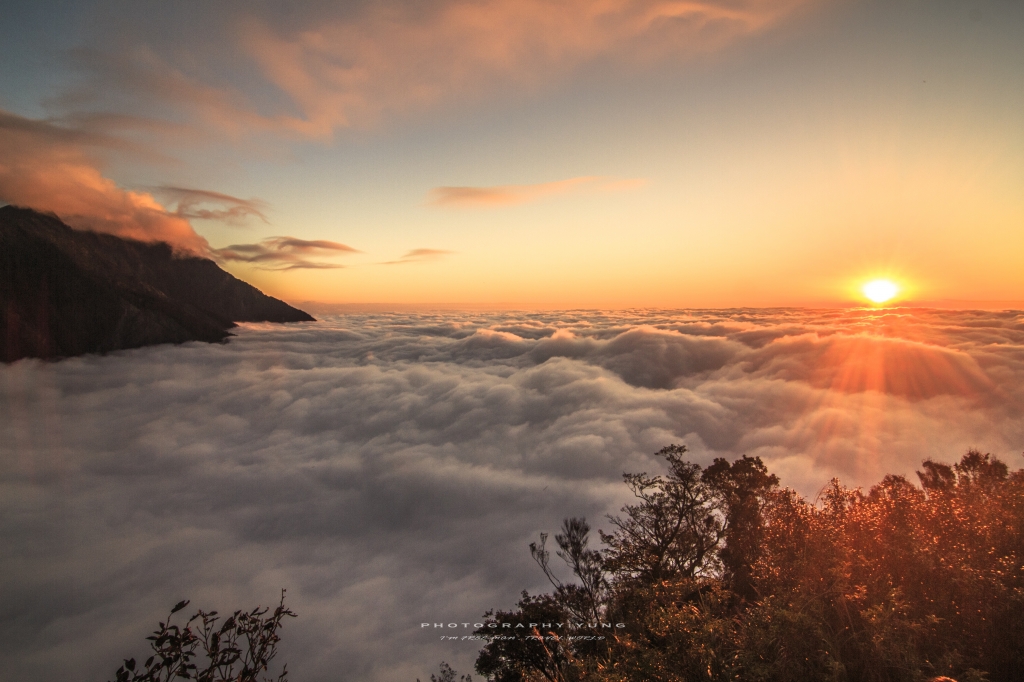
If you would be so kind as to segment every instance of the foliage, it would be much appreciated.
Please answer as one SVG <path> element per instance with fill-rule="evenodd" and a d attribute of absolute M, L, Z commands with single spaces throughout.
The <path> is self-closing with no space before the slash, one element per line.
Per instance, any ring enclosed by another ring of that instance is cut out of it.
<path fill-rule="evenodd" d="M 259 682 L 261 673 L 268 672 L 270 663 L 277 653 L 278 633 L 285 617 L 296 617 L 295 613 L 285 607 L 283 589 L 280 602 L 271 614 L 268 607 L 257 607 L 250 611 L 236 611 L 218 627 L 219 616 L 216 611 L 206 612 L 200 610 L 181 627 L 171 623 L 171 617 L 190 603 L 186 600 L 179 602 L 171 611 L 169 616 L 148 639 L 154 653 L 140 666 L 134 658 L 126 659 L 116 673 L 115 682 L 167 682 L 180 679 L 202 682 Z M 276 680 L 282 682 L 288 678 L 286 664 Z"/>
<path fill-rule="evenodd" d="M 441 661 L 439 675 L 430 674 L 430 682 L 472 682 L 472 677 L 468 675 L 459 676 L 458 679 L 456 678 L 457 672 L 451 668 L 449 664 Z M 416 682 L 420 682 L 418 678 Z"/>
<path fill-rule="evenodd" d="M 645 473 L 624 474 L 624 481 L 640 504 L 624 506 L 625 517 L 608 517 L 615 530 L 612 534 L 601 534 L 601 539 L 607 546 L 607 568 L 620 579 L 630 579 L 643 583 L 657 583 L 663 580 L 688 579 L 712 573 L 716 567 L 717 556 L 714 550 L 724 537 L 724 525 L 719 513 L 721 506 L 715 498 L 713 489 L 703 480 L 701 467 L 683 460 L 685 446 L 669 446 L 660 452 L 670 466 L 668 476 L 649 476 Z"/>
<path fill-rule="evenodd" d="M 491 638 L 489 644 L 481 651 L 476 663 L 477 671 L 495 682 L 521 682 L 526 680 L 543 679 L 552 682 L 566 679 L 564 673 L 581 654 L 598 655 L 598 651 L 590 650 L 585 651 L 562 644 L 557 623 L 566 621 L 571 612 L 557 597 L 550 595 L 530 596 L 524 591 L 515 611 L 486 612 L 484 627 L 477 630 L 474 634 Z M 506 636 L 503 630 L 494 630 L 487 626 L 491 624 L 511 623 L 536 624 L 521 636 Z"/>
<path fill-rule="evenodd" d="M 530 543 L 529 548 L 533 557 L 555 588 L 555 601 L 576 620 L 600 620 L 608 586 L 605 577 L 604 560 L 600 552 L 589 548 L 589 524 L 583 519 L 576 517 L 563 520 L 563 532 L 554 537 L 559 548 L 556 553 L 568 566 L 581 583 L 564 584 L 556 578 L 550 567 L 550 555 L 546 548 L 547 533 L 540 533 L 540 543 Z"/>
<path fill-rule="evenodd" d="M 487 625 L 476 634 L 492 635 L 476 661 L 478 672 L 497 682 L 747 680 L 751 681 L 920 682 L 946 676 L 965 681 L 1013 682 L 1024 679 L 1024 471 L 1013 471 L 993 456 L 971 450 L 952 466 L 927 460 L 919 473 L 920 488 L 901 476 L 888 476 L 866 493 L 832 481 L 813 503 L 782 487 L 758 458 L 743 457 L 731 463 L 719 458 L 705 468 L 684 460 L 685 447 L 671 446 L 657 453 L 666 459 L 667 475 L 626 474 L 623 479 L 638 500 L 610 519 L 612 533 L 600 533 L 603 549 L 589 548 L 589 526 L 584 519 L 567 519 L 556 539 L 559 555 L 577 579 L 573 584 L 556 580 L 543 537 L 530 551 L 556 589 L 549 595 L 524 595 L 513 612 L 488 613 L 489 621 L 534 623 L 533 637 L 499 638 Z M 626 628 L 601 631 L 602 639 L 580 640 L 547 623 L 624 622 Z"/>

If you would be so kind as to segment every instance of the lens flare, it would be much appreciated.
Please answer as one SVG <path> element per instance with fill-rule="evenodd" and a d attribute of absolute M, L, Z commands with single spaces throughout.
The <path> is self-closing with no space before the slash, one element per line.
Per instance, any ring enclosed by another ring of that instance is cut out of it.
<path fill-rule="evenodd" d="M 884 303 L 892 299 L 899 291 L 899 287 L 890 280 L 879 279 L 870 281 L 863 285 L 862 289 L 863 293 L 868 299 L 877 304 Z"/>

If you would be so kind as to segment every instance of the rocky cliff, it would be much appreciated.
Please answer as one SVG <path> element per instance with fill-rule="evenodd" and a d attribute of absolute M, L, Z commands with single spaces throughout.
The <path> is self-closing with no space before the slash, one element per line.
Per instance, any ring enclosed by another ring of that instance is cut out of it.
<path fill-rule="evenodd" d="M 175 254 L 167 244 L 138 242 L 104 234 L 72 230 L 55 216 L 7 205 L 0 209 L 0 361 L 9 362 L 25 357 L 53 358 L 193 340 L 216 342 L 231 336 L 228 330 L 240 321 L 294 322 L 315 320 L 310 315 L 264 293 L 230 275 L 209 259 Z"/>

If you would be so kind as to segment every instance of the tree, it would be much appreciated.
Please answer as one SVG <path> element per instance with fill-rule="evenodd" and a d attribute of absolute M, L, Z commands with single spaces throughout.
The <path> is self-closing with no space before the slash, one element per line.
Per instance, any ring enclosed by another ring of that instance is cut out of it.
<path fill-rule="evenodd" d="M 752 458 L 745 455 L 731 464 L 725 459 L 717 458 L 703 472 L 702 479 L 718 496 L 725 523 L 724 544 L 718 552 L 724 569 L 724 577 L 730 584 L 731 590 L 744 599 L 751 601 L 757 598 L 752 572 L 752 567 L 760 556 L 764 538 L 764 510 L 779 485 L 778 477 L 769 473 L 759 458 Z"/>
<path fill-rule="evenodd" d="M 665 459 L 669 469 L 665 475 L 623 474 L 623 479 L 638 501 L 622 508 L 623 516 L 608 516 L 613 532 L 599 532 L 604 550 L 589 548 L 590 525 L 583 518 L 565 518 L 561 532 L 555 536 L 559 556 L 577 581 L 566 583 L 558 579 L 551 568 L 546 533 L 530 546 L 531 554 L 555 588 L 552 594 L 532 597 L 524 593 L 517 612 L 490 614 L 497 620 L 544 623 L 571 620 L 586 622 L 628 621 L 635 626 L 635 632 L 602 631 L 599 639 L 564 637 L 565 633 L 538 631 L 535 637 L 499 639 L 487 625 L 476 633 L 491 637 L 477 659 L 477 671 L 498 682 L 581 680 L 617 668 L 630 679 L 667 680 L 658 672 L 671 669 L 697 671 L 721 668 L 718 656 L 708 642 L 717 641 L 730 627 L 722 612 L 733 596 L 714 582 L 721 571 L 720 551 L 730 518 L 734 519 L 734 547 L 746 547 L 739 537 L 740 529 L 759 527 L 741 511 L 752 506 L 751 495 L 759 493 L 765 481 L 775 484 L 759 460 L 747 458 L 732 468 L 726 462 L 707 477 L 701 466 L 685 461 L 686 447 L 672 444 L 655 454 Z M 684 629 L 670 625 L 686 622 L 702 634 L 677 638 Z"/>
<path fill-rule="evenodd" d="M 589 525 L 585 519 L 573 517 L 564 520 L 562 533 L 555 536 L 557 546 L 556 555 L 564 561 L 579 580 L 579 584 L 561 582 L 553 573 L 549 565 L 550 555 L 546 548 L 547 533 L 540 533 L 540 543 L 529 544 L 531 554 L 555 588 L 555 600 L 577 621 L 601 621 L 608 586 L 603 558 L 600 552 L 589 548 Z"/>
<path fill-rule="evenodd" d="M 250 611 L 236 611 L 218 627 L 219 616 L 216 611 L 206 612 L 199 610 L 181 627 L 171 623 L 172 616 L 186 607 L 190 602 L 185 599 L 173 607 L 168 617 L 148 639 L 153 653 L 140 667 L 134 658 L 125 659 L 115 676 L 116 682 L 168 682 L 181 679 L 199 682 L 259 682 L 261 674 L 269 671 L 269 667 L 277 652 L 278 634 L 285 617 L 296 617 L 295 613 L 283 606 L 286 591 L 282 590 L 280 603 L 269 616 L 269 607 L 257 607 Z M 282 682 L 287 680 L 287 665 L 275 680 Z"/>
<path fill-rule="evenodd" d="M 553 575 L 544 536 L 529 549 L 556 589 L 550 594 L 523 597 L 516 612 L 492 614 L 496 620 L 545 622 L 582 616 L 626 625 L 597 642 L 576 642 L 549 630 L 547 638 L 492 638 L 480 653 L 476 669 L 497 682 L 632 682 L 726 682 L 920 682 L 945 678 L 968 682 L 1024 682 L 1024 470 L 1012 471 L 997 458 L 972 449 L 951 466 L 926 459 L 919 474 L 921 488 L 899 475 L 889 475 L 865 493 L 833 480 L 812 503 L 783 487 L 758 458 L 718 459 L 705 468 L 684 460 L 685 447 L 672 445 L 656 453 L 667 460 L 666 475 L 623 474 L 637 501 L 612 518 L 612 533 L 600 533 L 604 549 L 589 547 L 589 525 L 581 518 L 568 518 L 555 538 L 559 555 L 576 579 L 564 584 Z"/>
<path fill-rule="evenodd" d="M 575 659 L 582 653 L 565 640 L 556 624 L 566 620 L 566 610 L 556 598 L 550 595 L 531 596 L 524 590 L 515 611 L 488 611 L 485 615 L 484 626 L 475 631 L 475 635 L 487 637 L 489 641 L 479 654 L 476 663 L 476 670 L 493 682 L 524 682 L 543 679 L 548 682 L 562 682 L 568 679 Z M 508 630 L 488 626 L 502 623 L 537 624 L 528 631 Z"/>
<path fill-rule="evenodd" d="M 615 529 L 611 534 L 599 533 L 606 546 L 606 566 L 619 580 L 630 579 L 649 584 L 677 578 L 692 578 L 713 574 L 718 565 L 717 549 L 724 536 L 724 525 L 715 493 L 703 478 L 701 467 L 683 459 L 687 447 L 671 444 L 655 454 L 666 459 L 670 470 L 666 476 L 649 476 L 645 473 L 623 474 L 623 480 L 640 503 L 623 507 L 624 517 L 609 516 L 609 521 Z"/>
<path fill-rule="evenodd" d="M 439 675 L 430 674 L 430 682 L 472 682 L 472 678 L 469 674 L 461 676 L 456 679 L 457 672 L 446 662 L 440 662 L 440 668 Z M 421 682 L 418 678 L 416 682 Z"/>

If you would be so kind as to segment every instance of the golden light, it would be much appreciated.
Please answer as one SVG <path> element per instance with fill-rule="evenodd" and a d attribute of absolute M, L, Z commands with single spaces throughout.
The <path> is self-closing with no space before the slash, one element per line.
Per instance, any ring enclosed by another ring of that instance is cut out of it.
<path fill-rule="evenodd" d="M 862 292 L 868 299 L 877 304 L 884 303 L 892 299 L 899 292 L 899 288 L 896 284 L 889 280 L 883 279 L 878 279 L 865 283 L 862 288 Z"/>

